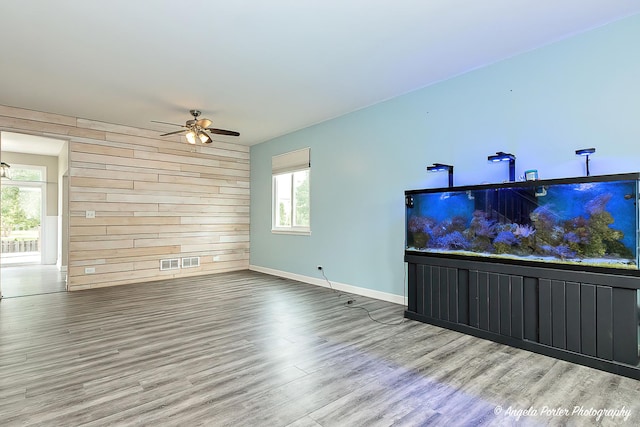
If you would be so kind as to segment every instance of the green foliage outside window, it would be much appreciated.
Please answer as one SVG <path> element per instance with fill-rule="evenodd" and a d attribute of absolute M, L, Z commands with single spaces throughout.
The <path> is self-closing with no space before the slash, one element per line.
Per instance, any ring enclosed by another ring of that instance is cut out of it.
<path fill-rule="evenodd" d="M 309 182 L 309 175 L 308 171 L 306 171 L 304 180 L 295 187 L 295 199 L 296 203 L 295 210 L 296 217 L 295 224 L 297 226 L 310 226 Z"/>
<path fill-rule="evenodd" d="M 289 216 L 286 211 L 285 204 L 281 202 L 279 205 L 279 223 L 278 225 L 282 227 L 287 227 L 291 225 L 290 221 Z"/>
<path fill-rule="evenodd" d="M 4 239 L 13 235 L 20 235 L 26 237 L 37 237 L 37 230 L 40 225 L 41 199 L 39 192 L 26 190 L 17 186 L 3 185 L 1 192 L 1 226 L 1 234 Z M 34 232 L 31 233 L 23 233 L 30 230 Z M 22 231 L 22 233 L 16 233 Z"/>

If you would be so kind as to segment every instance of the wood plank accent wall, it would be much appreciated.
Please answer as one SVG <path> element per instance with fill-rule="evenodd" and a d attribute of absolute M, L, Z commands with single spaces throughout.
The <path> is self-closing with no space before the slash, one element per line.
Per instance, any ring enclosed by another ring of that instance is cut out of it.
<path fill-rule="evenodd" d="M 60 115 L 0 106 L 0 130 L 69 140 L 69 210 L 70 214 L 68 288 L 75 290 L 246 269 L 249 265 L 249 224 L 250 182 L 249 147 L 238 144 L 215 142 L 208 146 L 187 144 L 178 137 L 158 138 L 159 132 Z M 160 271 L 160 259 L 200 256 L 200 267 Z M 92 219 L 85 218 L 86 211 L 95 211 L 96 217 Z M 86 267 L 95 268 L 95 273 L 85 274 Z"/>

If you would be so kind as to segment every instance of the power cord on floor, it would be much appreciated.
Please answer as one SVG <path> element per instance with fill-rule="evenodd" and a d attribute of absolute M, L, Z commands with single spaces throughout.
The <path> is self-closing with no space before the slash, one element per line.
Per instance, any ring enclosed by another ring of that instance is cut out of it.
<path fill-rule="evenodd" d="M 332 284 L 325 274 L 324 271 L 323 267 L 318 267 L 323 277 L 328 284 L 330 289 L 335 293 L 338 293 L 338 297 L 347 296 L 352 297 L 351 295 L 344 293 L 339 293 L 332 285 Z M 351 299 L 346 303 L 348 304 L 352 304 L 355 300 L 356 299 Z"/>
<path fill-rule="evenodd" d="M 358 300 L 352 295 L 347 293 L 339 293 L 338 297 L 348 296 L 349 298 L 343 305 L 348 308 L 364 310 L 367 314 L 370 319 L 375 322 L 387 326 L 397 326 L 403 324 L 407 319 L 403 317 L 400 322 L 384 322 L 376 319 L 372 316 L 370 311 L 365 307 L 354 305 Z M 324 268 L 319 266 L 318 268 L 326 282 L 328 283 L 329 287 L 334 293 L 338 293 L 338 292 L 333 286 L 331 282 L 325 274 Z M 406 300 L 406 282 L 403 278 L 403 304 Z M 405 264 L 405 279 L 406 277 L 406 262 Z"/>

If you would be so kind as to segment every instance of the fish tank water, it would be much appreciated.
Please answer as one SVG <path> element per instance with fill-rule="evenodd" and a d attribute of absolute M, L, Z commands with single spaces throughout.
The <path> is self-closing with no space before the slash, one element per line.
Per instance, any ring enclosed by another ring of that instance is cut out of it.
<path fill-rule="evenodd" d="M 638 199 L 639 173 L 547 180 L 543 180 L 472 186 L 406 191 L 406 253 L 442 256 L 460 256 L 502 261 L 513 260 L 537 263 L 551 263 L 572 268 L 639 270 L 638 225 L 639 220 Z"/>

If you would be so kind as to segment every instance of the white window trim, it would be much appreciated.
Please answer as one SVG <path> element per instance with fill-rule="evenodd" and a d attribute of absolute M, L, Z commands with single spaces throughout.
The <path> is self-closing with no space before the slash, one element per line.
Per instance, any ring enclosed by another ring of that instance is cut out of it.
<path fill-rule="evenodd" d="M 271 199 L 272 209 L 271 230 L 272 234 L 306 235 L 311 235 L 311 225 L 307 227 L 292 226 L 288 227 L 277 227 L 275 223 L 277 215 L 276 210 L 278 208 L 275 203 L 276 197 L 275 193 L 276 189 L 275 180 L 278 175 L 291 174 L 301 171 L 308 171 L 309 187 L 311 188 L 311 167 L 305 167 L 303 168 L 298 168 L 276 173 L 272 173 L 272 195 Z M 293 205 L 295 188 L 292 183 L 291 188 L 291 200 Z M 309 199 L 309 224 L 311 224 L 311 201 Z M 292 208 L 292 218 L 294 213 Z"/>
<path fill-rule="evenodd" d="M 311 230 L 305 230 L 307 231 L 291 229 L 277 228 L 278 229 L 273 229 L 271 230 L 272 234 L 279 234 L 298 235 L 311 235 Z"/>

